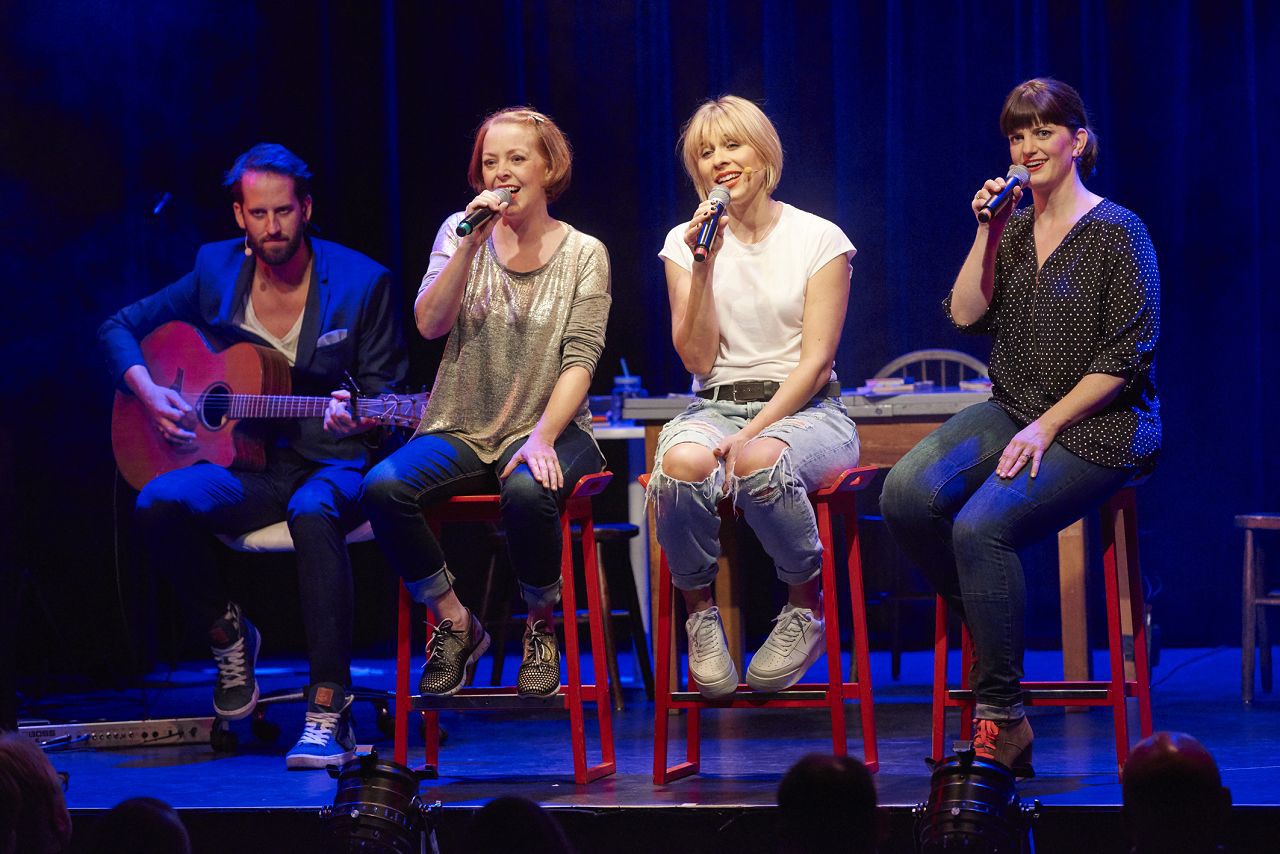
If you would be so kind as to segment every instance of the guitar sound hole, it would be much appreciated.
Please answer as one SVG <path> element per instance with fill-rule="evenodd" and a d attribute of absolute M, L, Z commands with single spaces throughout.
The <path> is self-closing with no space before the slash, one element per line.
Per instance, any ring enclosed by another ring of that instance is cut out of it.
<path fill-rule="evenodd" d="M 229 408 L 230 398 L 230 388 L 224 384 L 216 384 L 208 389 L 202 396 L 196 409 L 203 426 L 210 430 L 217 430 L 225 424 Z"/>

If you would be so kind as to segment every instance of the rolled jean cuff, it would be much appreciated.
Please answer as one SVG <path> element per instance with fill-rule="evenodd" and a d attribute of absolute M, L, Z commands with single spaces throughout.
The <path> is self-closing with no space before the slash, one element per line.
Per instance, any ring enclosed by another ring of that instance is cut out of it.
<path fill-rule="evenodd" d="M 519 581 L 519 588 L 522 597 L 530 609 L 551 607 L 558 603 L 561 595 L 562 579 L 557 578 L 552 584 L 542 587 L 536 587 Z"/>
<path fill-rule="evenodd" d="M 404 584 L 412 599 L 417 603 L 427 605 L 439 600 L 451 590 L 454 584 L 455 578 L 446 565 L 434 574 L 415 581 L 405 580 Z"/>
<path fill-rule="evenodd" d="M 1012 705 L 1005 706 L 980 703 L 976 703 L 974 717 L 978 720 L 990 720 L 1000 722 L 1015 722 L 1025 717 L 1024 704 L 1020 701 Z"/>
<path fill-rule="evenodd" d="M 795 572 L 776 565 L 776 576 L 784 583 L 790 585 L 798 585 L 808 583 L 821 575 L 822 567 L 821 557 L 818 557 L 810 567 Z"/>
<path fill-rule="evenodd" d="M 715 582 L 719 567 L 718 563 L 714 563 L 709 567 L 701 572 L 676 574 L 673 570 L 671 574 L 672 586 L 679 590 L 688 591 L 709 587 Z"/>

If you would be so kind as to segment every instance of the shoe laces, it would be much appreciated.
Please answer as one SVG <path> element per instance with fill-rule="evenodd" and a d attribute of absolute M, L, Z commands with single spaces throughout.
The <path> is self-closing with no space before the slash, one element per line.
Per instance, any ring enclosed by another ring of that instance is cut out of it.
<path fill-rule="evenodd" d="M 714 652 L 718 645 L 720 630 L 720 622 L 717 615 L 713 615 L 708 611 L 703 611 L 696 620 L 692 637 L 693 649 L 692 653 L 695 658 L 701 659 Z"/>
<path fill-rule="evenodd" d="M 229 647 L 215 650 L 214 655 L 218 671 L 219 686 L 224 689 L 243 686 L 247 684 L 247 676 L 245 639 L 242 637 Z"/>
<path fill-rule="evenodd" d="M 327 745 L 333 736 L 341 716 L 340 712 L 315 712 L 307 711 L 304 730 L 300 739 L 300 743 L 321 746 Z"/>
<path fill-rule="evenodd" d="M 427 664 L 430 665 L 442 656 L 446 655 L 445 645 L 450 641 L 461 643 L 461 632 L 454 629 L 451 620 L 443 620 L 436 626 L 426 647 Z"/>
<path fill-rule="evenodd" d="M 780 646 L 790 649 L 803 640 L 813 620 L 811 613 L 801 609 L 792 609 L 781 614 L 773 619 L 777 626 L 771 634 L 771 638 Z"/>
<path fill-rule="evenodd" d="M 523 660 L 524 665 L 537 665 L 555 661 L 554 635 L 536 631 L 530 631 L 526 637 Z"/>
<path fill-rule="evenodd" d="M 973 747 L 976 754 L 984 758 L 994 758 L 997 743 L 1000 733 L 999 725 L 994 721 L 979 718 L 976 722 L 976 729 L 973 740 Z"/>

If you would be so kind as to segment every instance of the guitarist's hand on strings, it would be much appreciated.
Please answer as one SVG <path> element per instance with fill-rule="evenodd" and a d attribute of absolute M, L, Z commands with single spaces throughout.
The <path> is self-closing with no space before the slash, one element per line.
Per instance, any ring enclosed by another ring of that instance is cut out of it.
<path fill-rule="evenodd" d="M 192 408 L 176 390 L 155 384 L 148 375 L 140 375 L 137 371 L 133 377 L 126 373 L 126 380 L 146 409 L 157 433 L 172 445 L 181 446 L 191 442 L 197 437 L 193 431 L 195 420 Z"/>
<path fill-rule="evenodd" d="M 324 418 L 323 428 L 327 432 L 340 438 L 356 435 L 367 431 L 379 424 L 376 419 L 364 417 L 353 417 L 350 411 L 351 392 L 345 389 L 331 391 L 331 397 Z"/>

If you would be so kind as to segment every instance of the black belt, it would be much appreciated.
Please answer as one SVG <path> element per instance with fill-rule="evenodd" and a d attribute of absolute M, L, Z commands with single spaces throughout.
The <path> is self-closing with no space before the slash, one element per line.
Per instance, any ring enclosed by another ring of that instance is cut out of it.
<path fill-rule="evenodd" d="M 755 381 L 747 380 L 723 384 L 700 390 L 695 393 L 698 397 L 711 400 L 728 400 L 739 403 L 758 402 L 768 402 L 780 388 L 781 383 L 774 381 Z M 830 381 L 816 396 L 838 398 L 842 395 L 839 381 Z"/>

